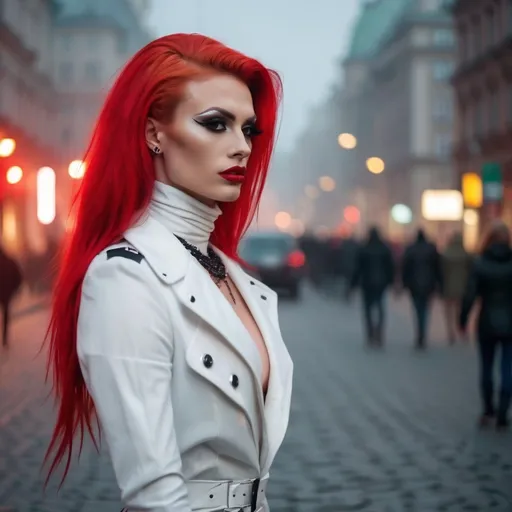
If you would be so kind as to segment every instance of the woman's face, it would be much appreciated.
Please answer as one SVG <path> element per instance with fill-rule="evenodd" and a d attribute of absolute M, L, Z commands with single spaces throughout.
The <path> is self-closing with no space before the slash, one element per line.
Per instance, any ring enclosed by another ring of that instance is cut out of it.
<path fill-rule="evenodd" d="M 252 147 L 252 137 L 258 134 L 251 93 L 246 85 L 235 77 L 228 74 L 216 74 L 200 80 L 191 81 L 186 85 L 183 98 L 177 106 L 169 123 L 165 125 L 149 118 L 146 133 L 147 142 L 150 148 L 159 147 L 161 151 L 155 158 L 156 179 L 182 190 L 211 206 L 217 202 L 230 202 L 238 199 L 247 163 Z"/>

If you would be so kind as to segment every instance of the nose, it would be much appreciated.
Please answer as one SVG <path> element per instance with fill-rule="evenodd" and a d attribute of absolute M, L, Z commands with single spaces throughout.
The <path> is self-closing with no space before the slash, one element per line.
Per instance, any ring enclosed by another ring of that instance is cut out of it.
<path fill-rule="evenodd" d="M 237 159 L 241 162 L 247 159 L 250 155 L 251 151 L 251 147 L 250 140 L 242 133 L 240 136 L 236 137 L 236 140 L 230 153 L 230 157 Z"/>

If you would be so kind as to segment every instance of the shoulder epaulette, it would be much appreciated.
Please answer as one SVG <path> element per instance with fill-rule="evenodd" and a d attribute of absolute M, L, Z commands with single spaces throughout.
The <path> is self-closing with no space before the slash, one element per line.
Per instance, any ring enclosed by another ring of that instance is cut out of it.
<path fill-rule="evenodd" d="M 144 258 L 143 254 L 136 250 L 130 247 L 119 247 L 107 250 L 107 260 L 116 257 L 121 257 L 135 261 L 139 264 Z"/>

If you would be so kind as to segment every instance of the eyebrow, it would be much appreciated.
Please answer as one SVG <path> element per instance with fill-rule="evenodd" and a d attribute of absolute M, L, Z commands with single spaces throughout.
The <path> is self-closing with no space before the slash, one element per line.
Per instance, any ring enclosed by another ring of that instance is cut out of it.
<path fill-rule="evenodd" d="M 231 120 L 234 121 L 236 120 L 236 116 L 231 112 L 225 109 L 218 107 L 212 107 L 198 114 L 200 116 L 208 113 L 214 111 L 216 111 Z M 257 118 L 255 114 L 254 116 L 249 117 L 246 121 L 247 122 L 256 122 Z"/>

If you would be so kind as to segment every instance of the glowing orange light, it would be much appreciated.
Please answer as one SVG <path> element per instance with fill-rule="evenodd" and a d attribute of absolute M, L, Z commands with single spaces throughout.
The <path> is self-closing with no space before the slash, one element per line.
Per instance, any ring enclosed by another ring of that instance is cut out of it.
<path fill-rule="evenodd" d="M 51 224 L 55 218 L 56 212 L 56 192 L 55 188 L 56 184 L 56 180 L 55 171 L 49 167 L 43 167 L 37 171 L 37 219 L 43 224 Z"/>
<path fill-rule="evenodd" d="M 84 176 L 86 168 L 86 163 L 81 160 L 74 160 L 69 164 L 68 171 L 69 176 L 74 179 L 80 179 Z"/>
<path fill-rule="evenodd" d="M 18 166 L 14 166 L 10 168 L 9 168 L 6 174 L 6 179 L 9 184 L 15 184 L 20 182 L 23 177 L 23 170 Z"/>
<path fill-rule="evenodd" d="M 351 224 L 357 224 L 360 220 L 360 212 L 358 208 L 354 206 L 347 206 L 344 210 L 344 217 L 347 222 Z"/>
<path fill-rule="evenodd" d="M 9 138 L 5 138 L 0 140 L 0 157 L 7 157 L 11 156 L 14 152 L 16 147 L 16 143 L 14 139 Z"/>

